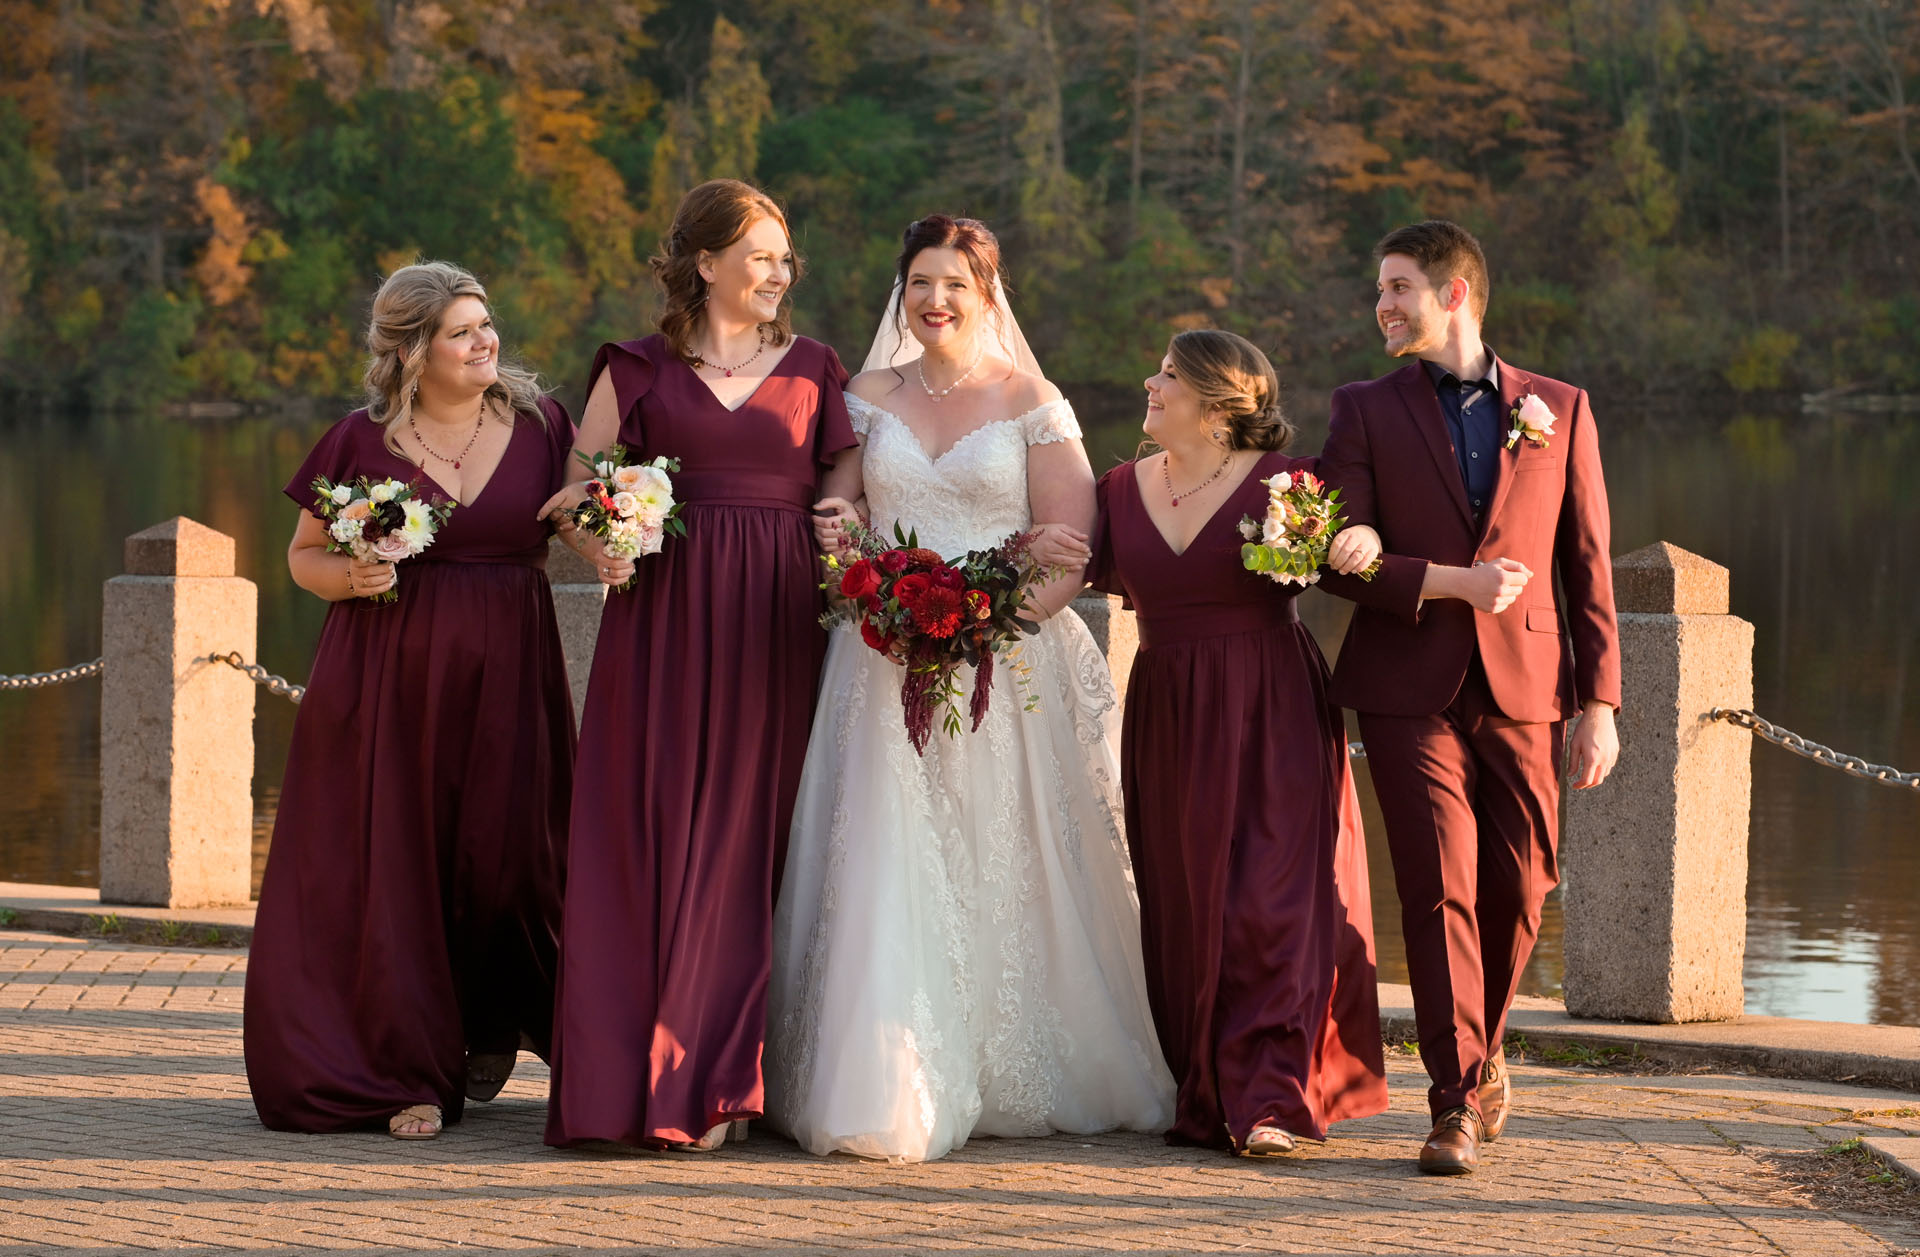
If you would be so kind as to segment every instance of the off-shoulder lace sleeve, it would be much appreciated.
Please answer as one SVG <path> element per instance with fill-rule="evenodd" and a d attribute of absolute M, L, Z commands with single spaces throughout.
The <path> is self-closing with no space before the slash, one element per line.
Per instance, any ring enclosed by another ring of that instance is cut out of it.
<path fill-rule="evenodd" d="M 881 413 L 882 409 L 849 392 L 845 396 L 849 419 L 854 432 L 864 438 L 869 432 L 872 424 Z"/>
<path fill-rule="evenodd" d="M 1021 424 L 1025 441 L 1029 445 L 1045 444 L 1081 438 L 1082 432 L 1069 402 L 1063 397 L 1043 404 L 1021 417 Z"/>

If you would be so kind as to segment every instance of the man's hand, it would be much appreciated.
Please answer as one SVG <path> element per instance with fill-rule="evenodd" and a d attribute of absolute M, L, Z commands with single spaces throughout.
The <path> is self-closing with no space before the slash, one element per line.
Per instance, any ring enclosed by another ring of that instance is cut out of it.
<path fill-rule="evenodd" d="M 1613 706 L 1593 699 L 1584 705 L 1582 715 L 1576 722 L 1568 747 L 1567 779 L 1577 789 L 1587 789 L 1598 785 L 1606 779 L 1617 762 L 1620 751 Z"/>
<path fill-rule="evenodd" d="M 1433 565 L 1428 568 L 1421 592 L 1422 599 L 1453 598 L 1466 601 L 1482 612 L 1498 614 L 1510 607 L 1524 589 L 1533 574 L 1525 565 L 1510 559 L 1499 558 L 1464 568 Z"/>

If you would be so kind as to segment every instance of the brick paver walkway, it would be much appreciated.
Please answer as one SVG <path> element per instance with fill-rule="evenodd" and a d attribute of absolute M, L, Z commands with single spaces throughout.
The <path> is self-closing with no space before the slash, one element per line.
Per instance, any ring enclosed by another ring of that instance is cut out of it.
<path fill-rule="evenodd" d="M 1424 1078 L 1410 1059 L 1393 1063 L 1393 1113 L 1339 1128 L 1331 1143 L 1288 1161 L 1242 1162 L 1133 1135 L 976 1142 L 936 1164 L 903 1167 L 810 1157 L 767 1133 L 713 1156 L 549 1150 L 540 1144 L 545 1071 L 529 1057 L 504 1095 L 431 1143 L 398 1143 L 379 1134 L 309 1137 L 268 1133 L 254 1122 L 239 1055 L 244 953 L 142 947 L 0 931 L 0 1254 L 104 1254 L 138 1249 L 386 1252 L 394 1250 L 821 1252 L 876 1250 L 1415 1253 L 1890 1254 L 1920 1246 L 1920 1217 L 1839 1215 L 1814 1208 L 1765 1168 L 1768 1151 L 1814 1149 L 1861 1132 L 1920 1133 L 1912 1097 L 1830 1085 L 1720 1076 L 1620 1077 L 1541 1067 L 1516 1068 L 1517 1117 L 1475 1177 L 1422 1179 L 1409 1162 L 1422 1126 Z"/>

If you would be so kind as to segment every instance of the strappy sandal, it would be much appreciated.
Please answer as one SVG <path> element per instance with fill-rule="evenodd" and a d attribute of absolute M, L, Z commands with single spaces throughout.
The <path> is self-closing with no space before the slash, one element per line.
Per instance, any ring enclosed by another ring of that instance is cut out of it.
<path fill-rule="evenodd" d="M 496 1098 L 511 1076 L 517 1061 L 517 1053 L 468 1054 L 466 1066 L 465 1094 L 467 1099 L 478 1102 L 488 1102 Z"/>
<path fill-rule="evenodd" d="M 441 1109 L 436 1104 L 418 1104 L 403 1109 L 389 1118 L 389 1133 L 392 1138 L 403 1140 L 428 1140 L 437 1138 L 443 1127 Z M 400 1128 L 417 1123 L 430 1128 L 423 1131 L 405 1131 Z"/>
<path fill-rule="evenodd" d="M 1249 1157 L 1269 1157 L 1287 1155 L 1296 1149 L 1296 1141 L 1292 1135 L 1276 1126 L 1261 1123 L 1252 1129 L 1239 1155 Z"/>

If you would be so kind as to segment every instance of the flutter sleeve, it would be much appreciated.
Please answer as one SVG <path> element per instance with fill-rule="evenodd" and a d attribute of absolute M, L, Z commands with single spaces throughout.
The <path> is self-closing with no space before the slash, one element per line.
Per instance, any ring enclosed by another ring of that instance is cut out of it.
<path fill-rule="evenodd" d="M 1079 439 L 1083 434 L 1069 402 L 1064 397 L 1047 402 L 1022 416 L 1021 424 L 1025 441 L 1030 446 Z"/>
<path fill-rule="evenodd" d="M 1091 587 L 1102 592 L 1122 596 L 1125 608 L 1132 609 L 1131 601 L 1125 601 L 1126 591 L 1120 577 L 1113 544 L 1113 500 L 1126 486 L 1117 478 L 1134 475 L 1134 463 L 1129 460 L 1105 474 L 1096 485 L 1096 520 L 1090 543 L 1092 556 L 1086 569 L 1086 576 Z"/>
<path fill-rule="evenodd" d="M 380 434 L 364 410 L 358 410 L 338 421 L 323 434 L 282 490 L 286 495 L 304 510 L 314 514 L 315 494 L 312 485 L 316 477 L 324 476 L 334 484 L 358 475 L 354 453 L 361 426 L 369 439 L 380 440 Z"/>
<path fill-rule="evenodd" d="M 542 396 L 539 400 L 551 462 L 550 491 L 557 491 L 571 478 L 570 455 L 577 433 L 576 427 L 565 408 L 558 400 L 550 396 Z"/>
<path fill-rule="evenodd" d="M 835 455 L 858 444 L 855 433 L 860 430 L 853 425 L 846 387 L 850 377 L 834 350 L 828 346 L 823 346 L 824 363 L 819 386 L 821 402 L 815 437 L 815 459 L 821 466 L 830 466 L 835 460 Z"/>
<path fill-rule="evenodd" d="M 634 341 L 605 343 L 597 351 L 588 379 L 588 397 L 603 372 L 610 373 L 620 420 L 617 441 L 636 453 L 646 448 L 644 425 L 639 403 L 653 387 L 657 367 L 650 351 L 655 347 L 648 342 L 658 339 L 652 337 Z"/>

